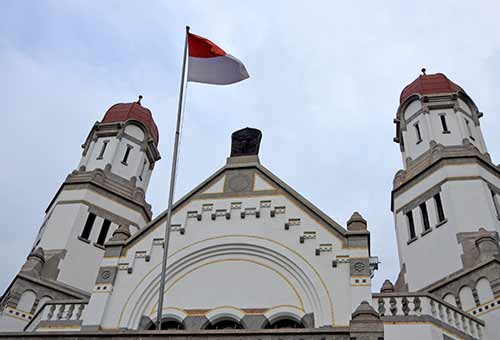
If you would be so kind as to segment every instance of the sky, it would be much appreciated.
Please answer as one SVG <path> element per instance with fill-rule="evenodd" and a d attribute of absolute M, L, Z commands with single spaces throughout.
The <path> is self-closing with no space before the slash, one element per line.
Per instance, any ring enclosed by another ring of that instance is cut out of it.
<path fill-rule="evenodd" d="M 0 85 L 3 132 L 0 136 L 0 211 L 2 236 L 0 240 L 0 291 L 4 291 L 24 262 L 44 216 L 44 211 L 68 174 L 77 167 L 81 154 L 81 146 L 94 123 L 115 103 L 135 101 L 139 94 L 144 96 L 142 103 L 152 111 L 160 132 L 159 148 L 162 158 L 155 168 L 147 194 L 155 216 L 166 209 L 171 155 L 174 134 L 185 26 L 190 24 L 192 32 L 209 38 L 245 63 L 251 79 L 228 87 L 188 84 L 176 197 L 183 195 L 223 165 L 230 150 L 230 133 L 247 125 L 263 132 L 260 155 L 261 163 L 343 226 L 355 210 L 367 219 L 371 237 L 372 255 L 379 256 L 381 263 L 373 282 L 373 290 L 378 291 L 385 278 L 395 280 L 399 271 L 393 217 L 389 207 L 393 176 L 402 166 L 399 146 L 392 141 L 396 130 L 393 123 L 401 90 L 419 75 L 424 65 L 429 73 L 442 72 L 465 89 L 484 114 L 480 125 L 495 165 L 500 162 L 500 110 L 497 101 L 500 90 L 500 3 L 496 1 L 341 1 L 31 1 L 1 0 L 0 5 Z"/>

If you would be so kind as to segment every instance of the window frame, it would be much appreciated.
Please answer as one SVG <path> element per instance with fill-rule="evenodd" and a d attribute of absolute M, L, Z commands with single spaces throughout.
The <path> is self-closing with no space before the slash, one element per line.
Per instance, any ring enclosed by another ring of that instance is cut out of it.
<path fill-rule="evenodd" d="M 416 122 L 414 125 L 415 130 L 416 132 L 417 140 L 416 144 L 418 144 L 422 142 L 422 138 L 419 122 Z"/>
<path fill-rule="evenodd" d="M 99 160 L 103 159 L 103 157 L 107 148 L 108 144 L 109 144 L 110 140 L 104 140 L 99 154 L 96 159 Z"/>
<path fill-rule="evenodd" d="M 431 230 L 431 228 L 429 216 L 427 206 L 425 201 L 421 203 L 420 202 L 419 206 L 422 222 L 423 230 L 422 235 L 424 235 Z"/>
<path fill-rule="evenodd" d="M 80 234 L 79 238 L 82 240 L 86 241 L 90 241 L 91 235 L 95 221 L 97 217 L 97 215 L 91 212 L 89 212 L 83 228 L 81 233 Z"/>
<path fill-rule="evenodd" d="M 437 226 L 439 226 L 447 221 L 446 215 L 444 209 L 444 208 L 441 197 L 440 192 L 439 192 L 434 195 L 433 196 L 434 203 L 435 205 L 438 222 Z"/>
<path fill-rule="evenodd" d="M 408 236 L 409 236 L 408 240 L 408 244 L 412 242 L 417 239 L 417 235 L 416 234 L 414 218 L 412 209 L 410 210 L 405 213 L 407 224 Z"/>
<path fill-rule="evenodd" d="M 126 166 L 128 165 L 128 159 L 130 156 L 131 151 L 133 148 L 133 146 L 129 144 L 127 144 L 125 152 L 122 160 L 121 163 Z"/>
<path fill-rule="evenodd" d="M 448 134 L 452 132 L 448 129 L 448 124 L 446 118 L 446 113 L 440 113 L 439 116 L 440 116 L 440 120 L 443 134 Z"/>

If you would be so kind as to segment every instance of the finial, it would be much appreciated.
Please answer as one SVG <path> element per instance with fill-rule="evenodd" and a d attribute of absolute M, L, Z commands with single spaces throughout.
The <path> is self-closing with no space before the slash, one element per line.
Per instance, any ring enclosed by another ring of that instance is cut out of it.
<path fill-rule="evenodd" d="M 141 101 L 143 97 L 144 96 L 140 95 L 139 94 L 137 104 L 141 105 Z"/>
<path fill-rule="evenodd" d="M 427 75 L 426 74 L 426 69 L 424 66 L 421 70 L 423 76 Z"/>

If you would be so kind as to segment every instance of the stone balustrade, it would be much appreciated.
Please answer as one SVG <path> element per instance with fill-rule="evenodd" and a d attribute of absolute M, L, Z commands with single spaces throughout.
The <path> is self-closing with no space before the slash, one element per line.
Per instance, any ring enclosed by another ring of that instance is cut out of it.
<path fill-rule="evenodd" d="M 47 302 L 37 313 L 31 322 L 25 327 L 25 331 L 33 331 L 41 329 L 52 330 L 50 329 L 58 330 L 75 329 L 75 327 L 81 326 L 83 313 L 87 305 L 87 301 L 77 300 L 66 300 L 62 301 L 57 301 Z"/>
<path fill-rule="evenodd" d="M 436 323 L 440 326 L 450 327 L 473 338 L 479 339 L 481 338 L 484 325 L 483 321 L 442 300 L 438 299 L 431 294 L 423 293 L 382 293 L 373 295 L 372 305 L 384 321 L 398 322 L 429 321 Z"/>

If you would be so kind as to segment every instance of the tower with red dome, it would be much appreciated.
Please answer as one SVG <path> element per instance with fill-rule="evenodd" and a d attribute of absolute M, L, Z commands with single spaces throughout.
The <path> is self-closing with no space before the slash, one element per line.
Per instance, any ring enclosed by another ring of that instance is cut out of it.
<path fill-rule="evenodd" d="M 399 143 L 404 168 L 396 173 L 393 184 L 391 207 L 394 215 L 401 271 L 396 286 L 399 291 L 419 291 L 423 290 L 437 294 L 448 302 L 468 311 L 485 302 L 484 296 L 500 296 L 500 267 L 495 259 L 498 254 L 498 234 L 500 230 L 500 167 L 492 162 L 481 131 L 480 119 L 483 115 L 467 92 L 442 73 L 428 74 L 424 73 L 403 89 L 395 119 L 396 129 L 395 142 Z M 488 238 L 488 246 L 483 243 Z"/>
<path fill-rule="evenodd" d="M 104 244 L 109 241 L 116 229 L 123 225 L 124 232 L 133 235 L 148 223 L 152 217 L 151 205 L 147 203 L 145 195 L 153 169 L 160 156 L 158 151 L 159 133 L 150 110 L 141 105 L 140 98 L 137 102 L 116 104 L 109 108 L 101 121 L 95 123 L 82 146 L 83 150 L 81 159 L 76 169 L 69 174 L 46 209 L 46 215 L 27 261 L 11 285 L 3 302 L 7 307 L 27 304 L 23 301 L 29 299 L 30 310 L 25 312 L 13 309 L 11 313 L 0 319 L 0 329 L 22 329 L 36 309 L 48 300 L 59 299 L 86 299 L 94 286 L 97 273 L 105 251 Z M 30 296 L 38 297 L 31 301 Z"/>

